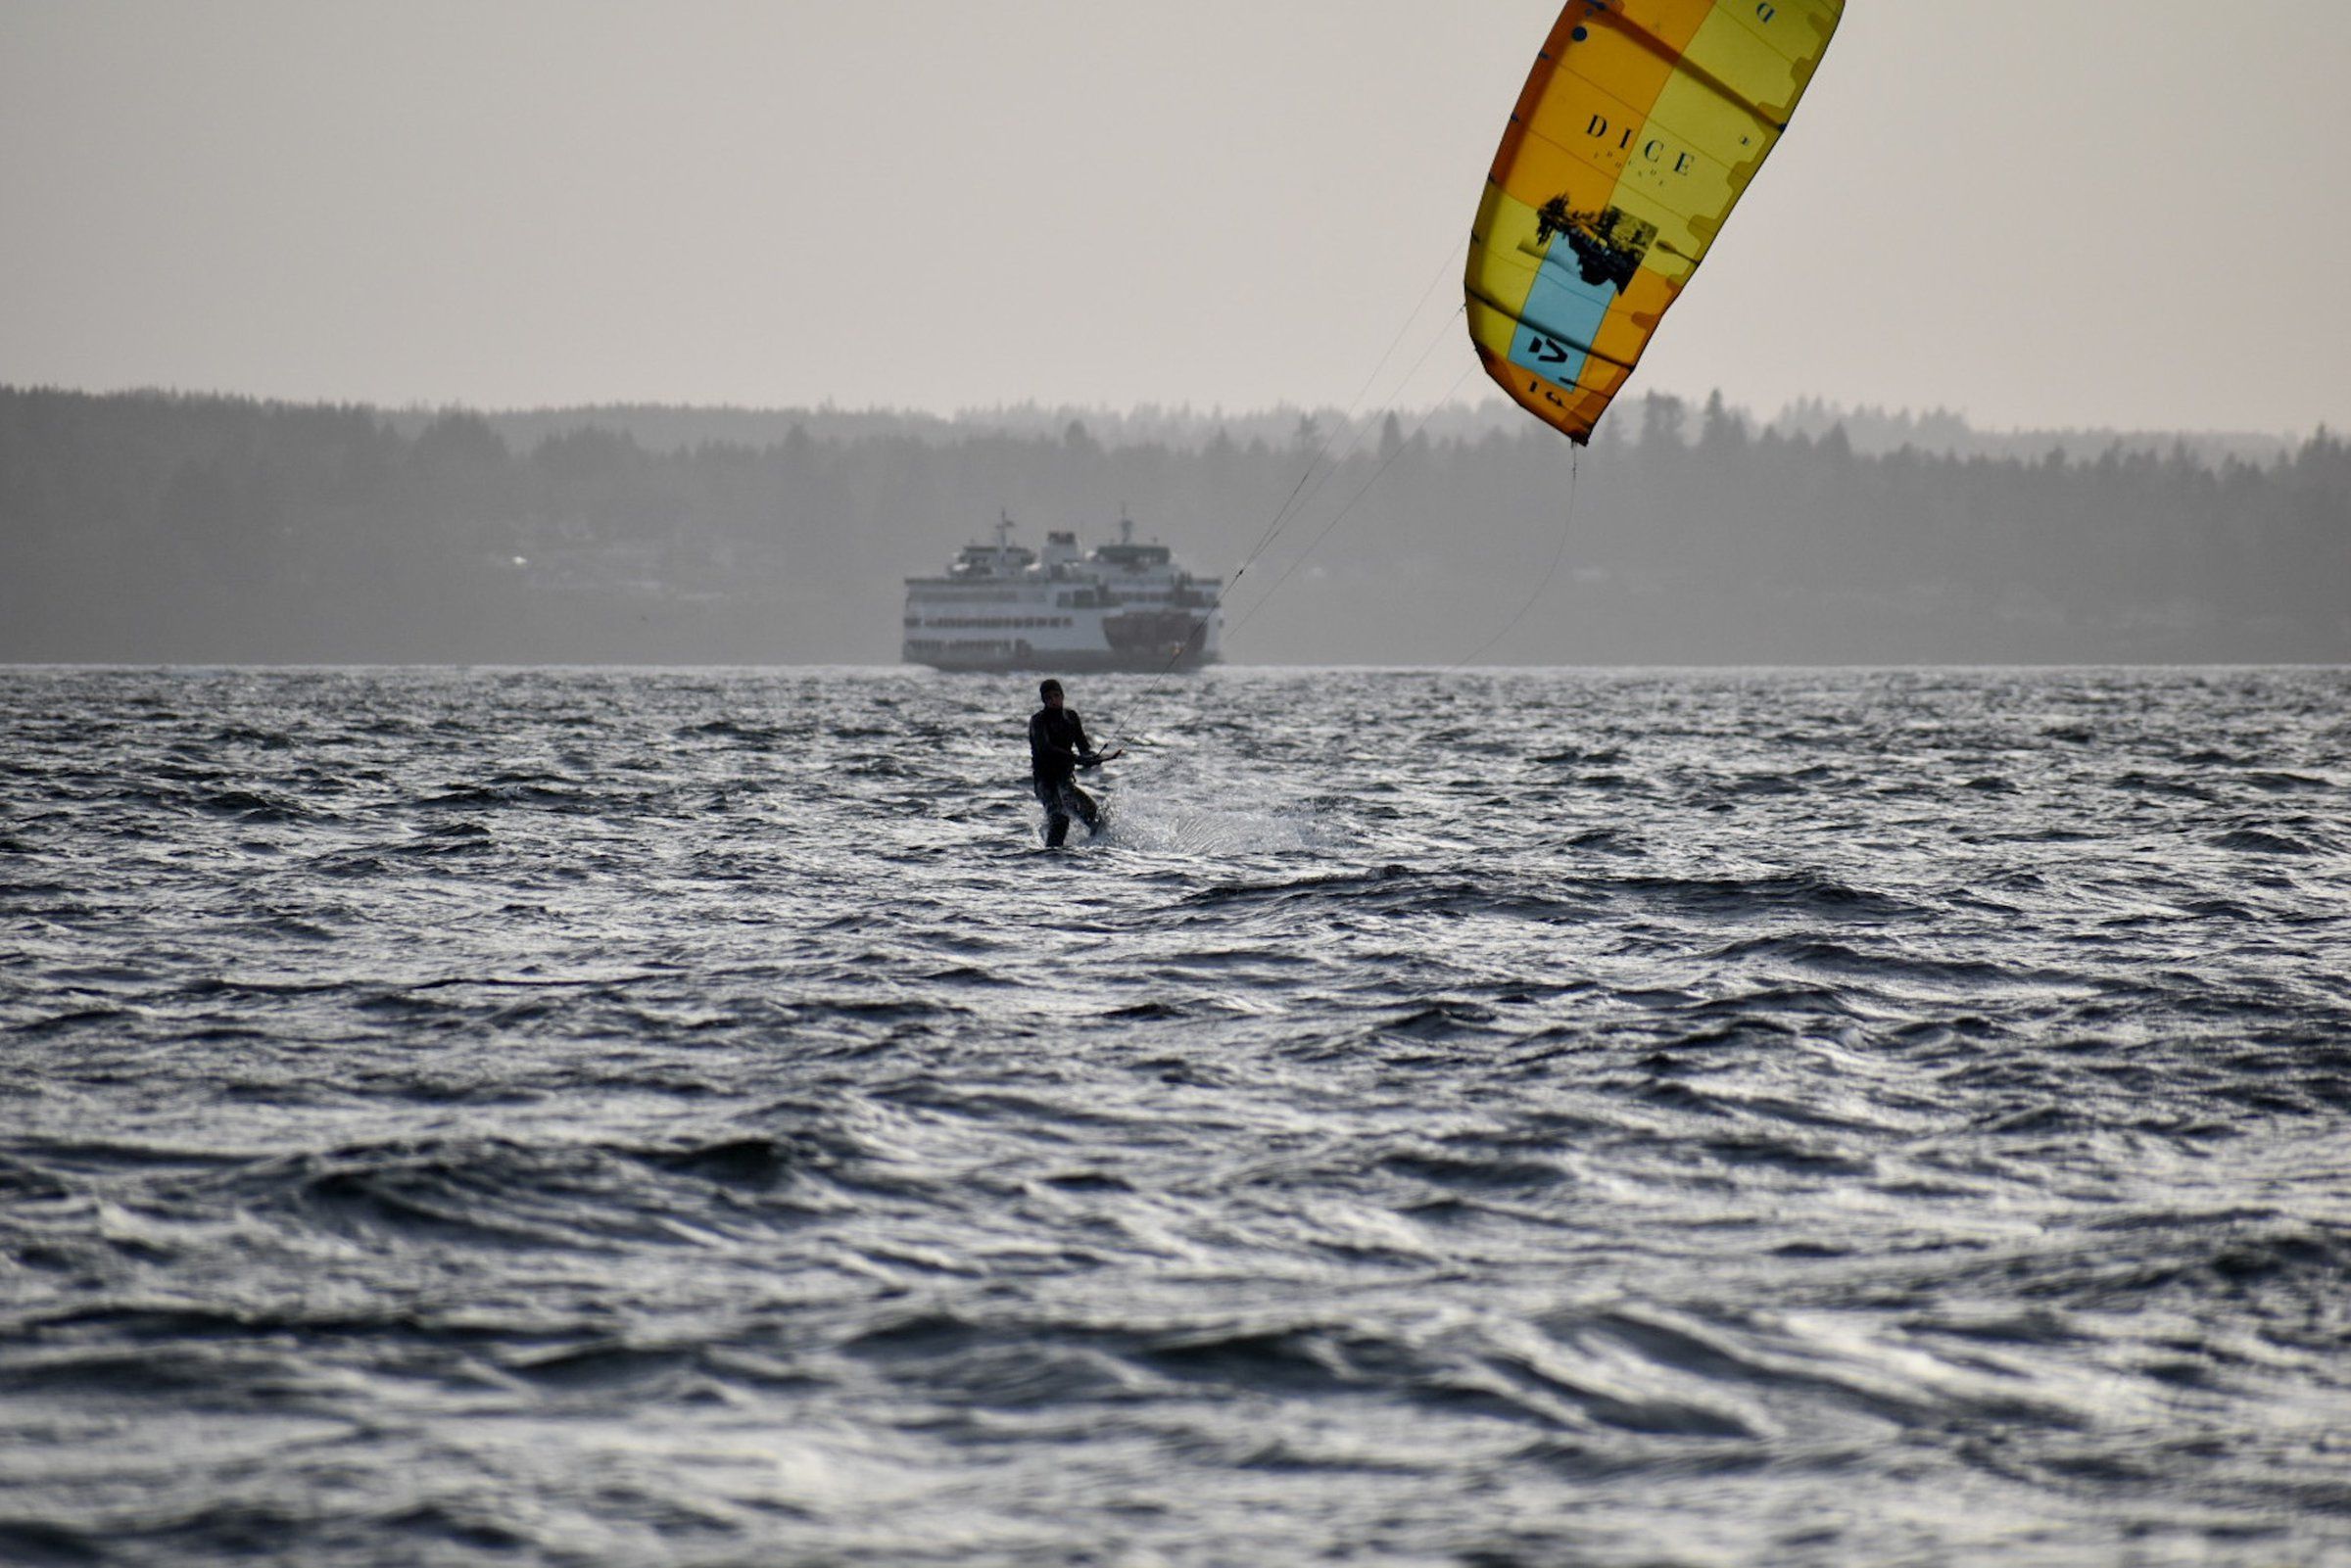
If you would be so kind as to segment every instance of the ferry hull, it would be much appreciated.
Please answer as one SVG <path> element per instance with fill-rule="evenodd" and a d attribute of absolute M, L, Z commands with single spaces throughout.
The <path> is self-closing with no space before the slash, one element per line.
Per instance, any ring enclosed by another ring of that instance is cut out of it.
<path fill-rule="evenodd" d="M 1028 649 L 988 652 L 977 649 L 904 651 L 902 661 L 949 673 L 1132 674 L 1156 675 L 1168 670 L 1177 673 L 1196 671 L 1223 662 L 1220 654 L 1189 650 L 1170 664 L 1171 648 L 1149 653 L 1139 650 L 1077 650 Z"/>

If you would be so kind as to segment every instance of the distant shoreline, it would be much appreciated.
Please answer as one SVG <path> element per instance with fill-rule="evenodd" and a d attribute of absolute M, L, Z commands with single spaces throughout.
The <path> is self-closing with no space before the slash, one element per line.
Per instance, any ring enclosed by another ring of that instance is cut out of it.
<path fill-rule="evenodd" d="M 461 410 L 415 421 L 374 409 L 162 394 L 96 395 L 0 388 L 0 662 L 104 664 L 662 666 L 888 664 L 899 650 L 903 579 L 930 571 L 1007 510 L 1027 542 L 1058 528 L 1100 539 L 1126 514 L 1206 573 L 1228 575 L 1296 495 L 1303 502 L 1231 600 L 1227 657 L 1251 665 L 1624 667 L 2257 666 L 2351 663 L 2351 450 L 2323 432 L 2262 461 L 2189 448 L 2001 456 L 1865 451 L 1841 422 L 1816 435 L 1757 428 L 1721 400 L 1627 399 L 1582 456 L 1535 422 L 1409 425 L 1394 414 L 1343 431 L 1297 412 L 1288 431 L 1238 439 L 1223 415 L 1158 414 L 1183 441 L 1101 437 L 1081 419 L 1023 434 L 975 425 L 937 441 L 896 426 L 823 436 L 796 422 L 769 443 L 683 437 L 719 413 L 669 410 L 675 430 L 553 422 L 537 435 Z"/>

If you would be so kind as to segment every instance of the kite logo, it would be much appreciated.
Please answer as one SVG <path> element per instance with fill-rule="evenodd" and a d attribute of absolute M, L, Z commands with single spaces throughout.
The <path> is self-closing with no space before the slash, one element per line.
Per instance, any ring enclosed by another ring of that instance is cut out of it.
<path fill-rule="evenodd" d="M 1640 158 L 1652 165 L 1661 164 L 1673 149 L 1663 137 L 1652 136 L 1640 146 Z M 1587 126 L 1587 134 L 1597 139 L 1605 140 L 1612 126 L 1606 115 L 1594 114 Z M 1671 170 L 1677 174 L 1688 174 L 1694 166 L 1695 155 L 1688 151 L 1673 152 Z M 1626 126 L 1615 144 L 1615 151 L 1630 154 L 1634 144 L 1634 138 L 1645 126 Z"/>
<path fill-rule="evenodd" d="M 1564 237 L 1577 259 L 1579 275 L 1588 287 L 1613 285 L 1620 294 L 1627 287 L 1658 233 L 1655 225 L 1631 216 L 1613 205 L 1597 214 L 1572 211 L 1564 194 L 1547 201 L 1538 212 L 1538 244 L 1547 246 L 1556 234 Z"/>

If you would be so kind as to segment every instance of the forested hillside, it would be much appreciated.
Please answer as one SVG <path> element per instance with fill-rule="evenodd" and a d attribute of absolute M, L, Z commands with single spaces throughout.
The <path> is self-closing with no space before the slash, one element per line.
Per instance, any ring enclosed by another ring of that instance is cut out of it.
<path fill-rule="evenodd" d="M 1260 536 L 1326 435 L 1310 417 L 1274 440 L 1261 433 L 1100 442 L 1078 420 L 1053 433 L 791 425 L 772 439 L 693 439 L 695 410 L 670 410 L 659 447 L 603 422 L 500 428 L 470 412 L 418 417 L 222 398 L 0 389 L 0 657 L 22 661 L 893 662 L 902 577 L 932 570 L 1007 509 L 1032 544 L 1050 527 L 1107 538 L 1123 509 L 1201 572 L 1226 573 Z M 1571 449 L 1544 428 L 1389 421 L 1345 454 L 1231 598 L 1228 654 L 1237 662 L 1452 662 L 1476 652 L 1560 560 L 1533 611 L 1486 657 L 1496 662 L 1721 663 L 2351 661 L 2351 452 L 2324 432 L 2272 461 L 2144 451 L 2032 458 L 1856 452 L 1845 434 L 1756 433 L 1732 411 L 1654 398 L 1618 408 L 1582 461 L 1569 519 Z"/>

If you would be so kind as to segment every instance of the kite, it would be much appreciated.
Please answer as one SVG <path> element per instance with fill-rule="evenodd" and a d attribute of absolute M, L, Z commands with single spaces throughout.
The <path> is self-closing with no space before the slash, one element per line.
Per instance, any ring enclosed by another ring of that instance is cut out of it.
<path fill-rule="evenodd" d="M 1788 123 L 1841 18 L 1845 0 L 1572 0 L 1560 14 L 1526 82 L 1493 164 L 1472 234 L 1465 278 L 1468 331 L 1487 372 L 1522 406 L 1583 445 L 1635 365 L 1655 328 L 1711 246 L 1723 222 Z"/>

